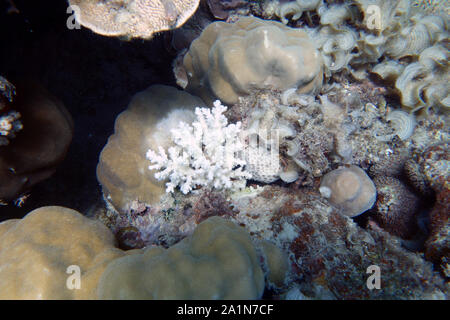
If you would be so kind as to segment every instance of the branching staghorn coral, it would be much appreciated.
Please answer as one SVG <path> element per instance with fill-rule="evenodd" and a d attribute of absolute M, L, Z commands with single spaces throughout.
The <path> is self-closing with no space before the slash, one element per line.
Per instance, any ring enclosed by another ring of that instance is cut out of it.
<path fill-rule="evenodd" d="M 97 178 L 101 184 L 105 197 L 117 211 L 122 212 L 127 211 L 133 202 L 137 200 L 148 205 L 153 205 L 159 202 L 161 196 L 165 194 L 164 183 L 157 180 L 154 176 L 155 172 L 148 170 L 148 161 L 145 156 L 148 149 L 157 149 L 159 145 L 168 149 L 172 144 L 170 132 L 167 128 L 172 128 L 178 125 L 179 121 L 190 123 L 195 120 L 194 108 L 205 106 L 201 99 L 193 96 L 185 92 L 172 87 L 160 85 L 154 85 L 134 95 L 127 109 L 118 116 L 115 122 L 115 130 L 108 140 L 100 155 L 97 170 Z"/>
<path fill-rule="evenodd" d="M 181 121 L 178 127 L 171 130 L 174 146 L 168 149 L 168 156 L 162 147 L 158 148 L 158 153 L 152 150 L 147 151 L 147 158 L 154 164 L 149 166 L 149 170 L 161 170 L 154 175 L 159 180 L 170 179 L 167 185 L 166 192 L 173 192 L 178 185 L 185 195 L 200 185 L 217 189 L 233 189 L 245 186 L 245 181 L 252 176 L 243 169 L 246 163 L 238 154 L 242 151 L 243 145 L 240 140 L 239 134 L 241 127 L 241 123 L 229 124 L 227 118 L 222 114 L 228 109 L 217 100 L 212 110 L 205 108 L 196 108 L 195 113 L 198 119 L 189 125 Z"/>

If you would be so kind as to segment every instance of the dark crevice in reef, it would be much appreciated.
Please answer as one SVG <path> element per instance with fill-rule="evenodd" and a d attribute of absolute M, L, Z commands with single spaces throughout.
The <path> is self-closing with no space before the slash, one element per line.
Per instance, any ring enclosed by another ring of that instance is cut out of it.
<path fill-rule="evenodd" d="M 35 208 L 46 205 L 60 205 L 86 212 L 101 199 L 101 190 L 96 179 L 96 167 L 99 155 L 108 138 L 112 133 L 116 116 L 125 109 L 133 95 L 153 84 L 176 85 L 171 70 L 172 56 L 165 51 L 162 33 L 149 41 L 135 40 L 127 42 L 116 38 L 102 37 L 85 28 L 69 30 L 65 24 L 70 15 L 66 13 L 67 5 L 65 1 L 13 1 L 20 13 L 8 13 L 9 1 L 0 0 L 0 74 L 12 82 L 32 78 L 37 80 L 62 102 L 72 115 L 75 125 L 74 137 L 66 158 L 52 177 L 36 185 L 31 191 L 30 196 L 21 208 L 11 205 L 0 207 L 0 221 L 10 218 L 19 218 Z"/>

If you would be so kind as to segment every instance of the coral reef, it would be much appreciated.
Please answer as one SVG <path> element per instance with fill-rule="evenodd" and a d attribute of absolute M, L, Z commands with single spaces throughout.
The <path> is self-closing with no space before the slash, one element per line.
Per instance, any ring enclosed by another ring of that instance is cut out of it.
<path fill-rule="evenodd" d="M 73 127 L 72 118 L 62 103 L 55 98 L 37 83 L 30 81 L 17 84 L 17 95 L 9 107 L 20 114 L 23 127 L 14 139 L 7 144 L 0 147 L 0 199 L 4 201 L 10 201 L 30 190 L 32 186 L 52 175 L 67 153 L 73 134 Z M 2 121 L 8 119 L 1 117 Z"/>
<path fill-rule="evenodd" d="M 321 180 L 320 191 L 323 197 L 327 198 L 334 205 L 341 209 L 344 215 L 352 217 L 356 216 L 372 208 L 375 203 L 377 192 L 376 188 L 373 182 L 361 168 L 352 165 L 347 167 L 342 167 L 332 171 L 323 176 Z"/>
<path fill-rule="evenodd" d="M 449 102 L 448 71 L 448 50 L 446 44 L 448 40 L 448 13 L 443 4 L 415 4 L 408 0 L 397 1 L 389 0 L 360 0 L 336 2 L 329 2 L 313 0 L 300 0 L 296 1 L 269 1 L 263 10 L 262 15 L 267 18 L 279 17 L 284 24 L 304 18 L 299 26 L 308 25 L 307 32 L 316 45 L 323 58 L 326 78 L 330 78 L 334 74 L 343 71 L 351 73 L 356 79 L 363 80 L 367 75 L 371 70 L 396 88 L 395 94 L 399 95 L 403 106 L 409 111 L 426 110 L 432 107 L 438 109 L 448 109 Z"/>
<path fill-rule="evenodd" d="M 402 182 L 395 178 L 391 177 L 378 176 L 373 179 L 377 190 L 377 200 L 375 205 L 376 211 L 375 218 L 382 228 L 394 235 L 404 238 L 409 238 L 413 235 L 417 228 L 417 211 L 419 208 L 419 198 L 405 186 Z"/>
<path fill-rule="evenodd" d="M 186 90 L 203 98 L 208 104 L 217 98 L 223 102 L 230 105 L 237 102 L 238 97 L 248 95 L 253 89 L 273 88 L 282 90 L 296 87 L 302 93 L 308 93 L 316 91 L 322 84 L 322 61 L 317 50 L 304 31 L 287 27 L 280 23 L 273 21 L 266 21 L 252 17 L 243 17 L 233 24 L 221 22 L 215 22 L 209 25 L 193 43 L 184 57 L 184 66 L 189 79 Z"/>
<path fill-rule="evenodd" d="M 101 153 L 97 169 L 97 177 L 102 186 L 105 196 L 118 211 L 126 211 L 134 200 L 149 204 L 157 203 L 164 192 L 164 183 L 159 181 L 154 177 L 155 171 L 148 170 L 149 163 L 145 156 L 149 148 L 156 149 L 160 146 L 167 149 L 172 143 L 170 133 L 167 129 L 178 125 L 179 121 L 189 123 L 195 119 L 194 108 L 205 106 L 200 99 L 174 88 L 160 85 L 155 85 L 135 95 L 126 110 L 117 117 L 115 124 L 115 132 L 110 138 Z"/>
<path fill-rule="evenodd" d="M 232 195 L 233 207 L 238 213 L 230 218 L 246 228 L 257 239 L 268 239 L 277 246 L 288 252 L 292 271 L 288 276 L 286 294 L 296 286 L 300 293 L 297 297 L 320 299 L 447 299 L 448 287 L 437 273 L 433 271 L 433 266 L 418 254 L 409 252 L 402 247 L 399 239 L 374 226 L 365 230 L 330 205 L 326 203 L 318 192 L 306 187 L 300 192 L 271 185 L 263 187 L 243 191 Z M 381 268 L 382 290 L 368 290 L 366 283 L 366 269 L 372 265 L 377 265 Z"/>
<path fill-rule="evenodd" d="M 257 253 L 247 232 L 242 228 L 230 222 L 217 217 L 212 217 L 200 224 L 192 235 L 166 250 L 159 247 L 146 249 L 143 251 L 132 253 L 122 258 L 117 259 L 108 265 L 99 282 L 98 294 L 100 299 L 254 299 L 261 298 L 264 288 L 264 275 L 259 263 Z"/>
<path fill-rule="evenodd" d="M 147 0 L 102 1 L 96 0 L 69 0 L 69 3 L 73 8 L 77 22 L 97 33 L 106 36 L 122 36 L 130 38 L 143 38 L 147 39 L 152 37 L 154 33 L 179 27 L 194 14 L 199 4 L 199 0 L 171 0 L 167 1 Z"/>
<path fill-rule="evenodd" d="M 239 136 L 241 128 L 241 123 L 229 124 L 227 118 L 222 114 L 228 109 L 217 100 L 212 110 L 205 108 L 196 108 L 195 112 L 197 119 L 189 125 L 181 121 L 178 126 L 171 129 L 172 139 L 175 145 L 170 147 L 167 154 L 160 145 L 157 153 L 151 149 L 147 151 L 147 157 L 152 164 L 148 169 L 153 170 L 161 170 L 155 173 L 155 178 L 159 180 L 171 179 L 166 185 L 166 192 L 173 192 L 175 188 L 179 186 L 182 193 L 186 194 L 201 186 L 217 189 L 231 189 L 244 187 L 246 179 L 252 178 L 250 174 L 243 169 L 246 163 L 239 155 L 244 147 Z"/>

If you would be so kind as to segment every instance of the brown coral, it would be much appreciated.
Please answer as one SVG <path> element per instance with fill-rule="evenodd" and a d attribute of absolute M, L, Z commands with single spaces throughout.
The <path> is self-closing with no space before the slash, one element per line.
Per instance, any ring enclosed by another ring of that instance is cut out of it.
<path fill-rule="evenodd" d="M 17 83 L 17 95 L 11 107 L 22 115 L 23 128 L 9 144 L 0 148 L 0 199 L 8 201 L 27 191 L 35 184 L 47 178 L 53 174 L 58 164 L 64 159 L 71 141 L 73 132 L 73 124 L 71 116 L 61 102 L 52 96 L 46 90 L 36 83 L 32 82 Z"/>
<path fill-rule="evenodd" d="M 375 218 L 383 229 L 394 235 L 404 238 L 410 238 L 417 229 L 416 218 L 416 212 L 419 205 L 419 198 L 413 193 L 402 183 L 398 179 L 391 177 L 386 177 L 382 176 L 374 178 L 374 183 L 377 189 L 377 201 L 375 205 L 376 210 Z"/>

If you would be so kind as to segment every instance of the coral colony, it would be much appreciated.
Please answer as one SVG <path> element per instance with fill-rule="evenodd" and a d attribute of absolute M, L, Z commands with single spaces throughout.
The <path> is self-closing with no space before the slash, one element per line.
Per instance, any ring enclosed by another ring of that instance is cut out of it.
<path fill-rule="evenodd" d="M 63 86 L 58 70 L 47 73 L 52 94 L 35 81 L 0 77 L 0 204 L 0 210 L 25 210 L 22 216 L 0 220 L 0 299 L 263 299 L 449 299 L 450 255 L 449 54 L 448 1 L 368 0 L 296 0 L 232 1 L 208 0 L 201 6 L 198 0 L 132 1 L 69 0 L 76 22 L 83 27 L 71 41 L 97 40 L 99 53 L 109 49 L 106 77 L 86 90 Z M 62 174 L 53 174 L 60 165 L 94 182 L 88 198 Z M 89 119 L 85 110 L 97 106 L 116 116 L 112 133 L 113 117 Z M 83 147 L 104 146 L 93 153 L 95 165 L 87 166 Z M 174 76 L 178 87 L 156 83 L 169 83 L 160 73 L 167 58 L 166 71 Z M 86 128 L 104 136 L 89 135 L 90 144 L 80 138 Z M 88 61 L 94 60 L 96 50 L 89 50 Z M 80 156 L 85 167 L 73 165 Z M 82 54 L 77 68 L 87 61 Z M 72 140 L 75 152 L 67 153 Z M 82 126 L 74 136 L 74 124 Z M 113 42 L 102 42 L 102 36 Z"/>

